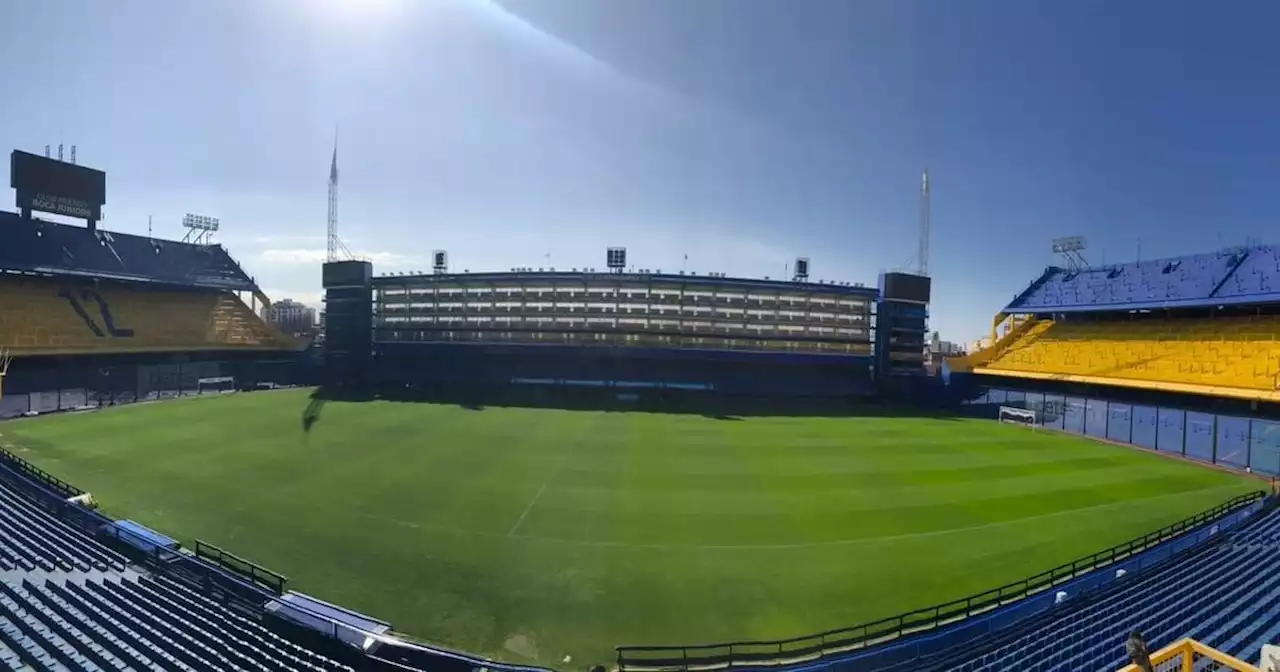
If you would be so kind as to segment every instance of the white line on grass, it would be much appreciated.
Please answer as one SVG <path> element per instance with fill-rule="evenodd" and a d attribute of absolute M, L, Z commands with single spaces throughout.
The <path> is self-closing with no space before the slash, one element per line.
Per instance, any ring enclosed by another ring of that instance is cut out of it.
<path fill-rule="evenodd" d="M 1192 494 L 1234 489 L 1234 485 L 1213 487 L 1062 510 L 1028 517 L 993 522 L 970 526 L 884 536 L 802 543 L 778 544 L 724 544 L 714 545 L 637 543 L 597 540 L 581 540 L 513 534 L 541 495 L 541 489 L 514 527 L 506 534 L 476 530 L 466 530 L 427 523 L 423 524 L 363 512 L 359 514 L 370 519 L 416 529 L 420 528 L 463 536 L 508 538 L 556 545 L 659 550 L 793 550 L 831 546 L 845 546 L 898 541 L 966 533 L 1039 521 L 1075 514 L 1104 510 L 1140 503 L 1182 497 Z"/>
<path fill-rule="evenodd" d="M 506 536 L 511 537 L 516 536 L 515 533 L 543 495 L 548 485 L 559 474 L 568 458 L 574 451 L 577 445 L 575 441 L 557 463 L 555 468 L 552 472 L 542 484 L 523 512 L 509 531 Z"/>
<path fill-rule="evenodd" d="M 545 491 L 547 485 L 551 479 L 550 476 L 541 486 L 533 498 L 532 498 L 523 512 L 509 531 L 506 536 L 511 537 L 515 536 L 515 533 L 530 512 L 534 507 Z M 558 473 L 558 471 L 553 473 L 552 477 L 554 477 L 554 473 Z"/>

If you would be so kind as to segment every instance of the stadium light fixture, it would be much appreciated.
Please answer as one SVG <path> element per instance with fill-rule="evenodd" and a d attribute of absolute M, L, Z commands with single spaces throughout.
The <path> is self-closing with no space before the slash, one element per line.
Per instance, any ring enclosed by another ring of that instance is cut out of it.
<path fill-rule="evenodd" d="M 793 280 L 797 282 L 804 282 L 808 280 L 809 276 L 809 258 L 805 257 L 797 257 L 794 263 L 794 273 Z"/>
<path fill-rule="evenodd" d="M 1052 240 L 1052 251 L 1064 259 L 1071 270 L 1077 270 L 1089 266 L 1087 261 L 1083 256 L 1081 252 L 1087 248 L 1087 242 L 1084 236 L 1071 236 Z"/>
<path fill-rule="evenodd" d="M 221 221 L 217 218 L 189 213 L 183 216 L 182 224 L 187 230 L 182 242 L 190 242 L 196 244 L 206 244 L 210 242 L 211 234 L 219 230 Z"/>
<path fill-rule="evenodd" d="M 626 268 L 627 264 L 626 248 L 622 247 L 609 247 L 606 251 L 606 266 L 613 272 L 620 273 Z"/>
<path fill-rule="evenodd" d="M 185 228 L 202 231 L 219 231 L 220 221 L 218 218 L 200 215 L 186 214 L 183 219 L 182 223 Z"/>

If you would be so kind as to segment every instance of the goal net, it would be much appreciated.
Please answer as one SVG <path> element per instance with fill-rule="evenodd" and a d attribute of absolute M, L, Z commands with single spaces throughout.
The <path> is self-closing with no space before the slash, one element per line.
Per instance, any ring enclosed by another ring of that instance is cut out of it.
<path fill-rule="evenodd" d="M 8 350 L 4 348 L 0 348 L 0 398 L 3 398 L 3 388 L 4 378 L 8 371 L 9 365 L 12 359 L 12 356 Z"/>
<path fill-rule="evenodd" d="M 235 390 L 235 378 L 230 376 L 218 377 L 201 378 L 197 380 L 197 393 L 200 394 L 230 392 Z"/>
<path fill-rule="evenodd" d="M 1002 406 L 999 410 L 999 421 L 1002 423 L 1009 423 L 1022 425 L 1030 427 L 1034 429 L 1040 424 L 1040 416 L 1038 412 L 1026 409 L 1006 406 Z"/>

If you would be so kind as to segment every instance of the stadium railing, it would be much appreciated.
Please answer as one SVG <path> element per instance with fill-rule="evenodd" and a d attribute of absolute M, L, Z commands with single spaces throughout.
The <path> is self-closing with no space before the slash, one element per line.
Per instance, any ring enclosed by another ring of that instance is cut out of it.
<path fill-rule="evenodd" d="M 768 666 L 808 662 L 864 649 L 911 635 L 928 632 L 987 612 L 1059 586 L 1084 574 L 1101 569 L 1203 526 L 1228 514 L 1261 501 L 1267 496 L 1265 492 L 1257 491 L 1234 497 L 1210 509 L 1142 536 L 1009 584 L 960 599 L 864 624 L 788 639 L 745 641 L 705 644 L 615 647 L 618 669 L 709 669 L 745 666 Z"/>
<path fill-rule="evenodd" d="M 1216 650 L 1190 638 L 1185 638 L 1149 655 L 1153 670 L 1157 672 L 1193 672 L 1197 670 L 1216 670 L 1226 672 L 1258 672 L 1260 668 Z M 1141 672 L 1141 668 L 1134 663 L 1123 668 L 1118 672 Z"/>
<path fill-rule="evenodd" d="M 13 453 L 6 448 L 0 448 L 0 453 L 7 464 L 21 473 L 25 477 L 42 485 L 66 499 L 85 494 L 83 491 L 39 468 Z"/>
<path fill-rule="evenodd" d="M 226 551 L 212 544 L 196 539 L 194 549 L 195 555 L 217 565 L 221 568 L 243 577 L 253 584 L 270 591 L 276 595 L 282 595 L 288 580 L 286 576 L 270 570 Z"/>

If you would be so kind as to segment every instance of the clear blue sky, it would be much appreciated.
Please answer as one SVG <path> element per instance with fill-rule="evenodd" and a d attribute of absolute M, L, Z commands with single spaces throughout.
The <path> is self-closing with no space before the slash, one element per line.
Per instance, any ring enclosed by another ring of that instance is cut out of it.
<path fill-rule="evenodd" d="M 43 0 L 1 3 L 0 131 L 7 145 L 39 152 L 46 143 L 78 144 L 80 162 L 108 170 L 107 228 L 140 232 L 153 214 L 158 234 L 177 237 L 185 211 L 221 217 L 223 241 L 273 296 L 317 300 L 326 213 L 326 185 L 334 126 L 340 125 L 341 229 L 348 246 L 373 258 L 380 270 L 425 269 L 431 249 L 447 248 L 457 269 L 602 265 L 605 245 L 626 245 L 636 266 L 676 270 L 688 253 L 690 269 L 778 277 L 794 256 L 811 256 L 815 277 L 873 283 L 880 269 L 909 267 L 916 247 L 919 170 L 928 164 L 934 184 L 933 325 L 954 341 L 978 336 L 994 313 L 1051 261 L 1049 240 L 1060 235 L 1086 234 L 1094 262 L 1144 257 L 1187 253 L 1272 234 L 1280 218 L 1280 84 L 1280 3 L 1268 0 L 1193 3 L 1168 0 L 889 0 L 875 1 L 777 0 Z"/>

